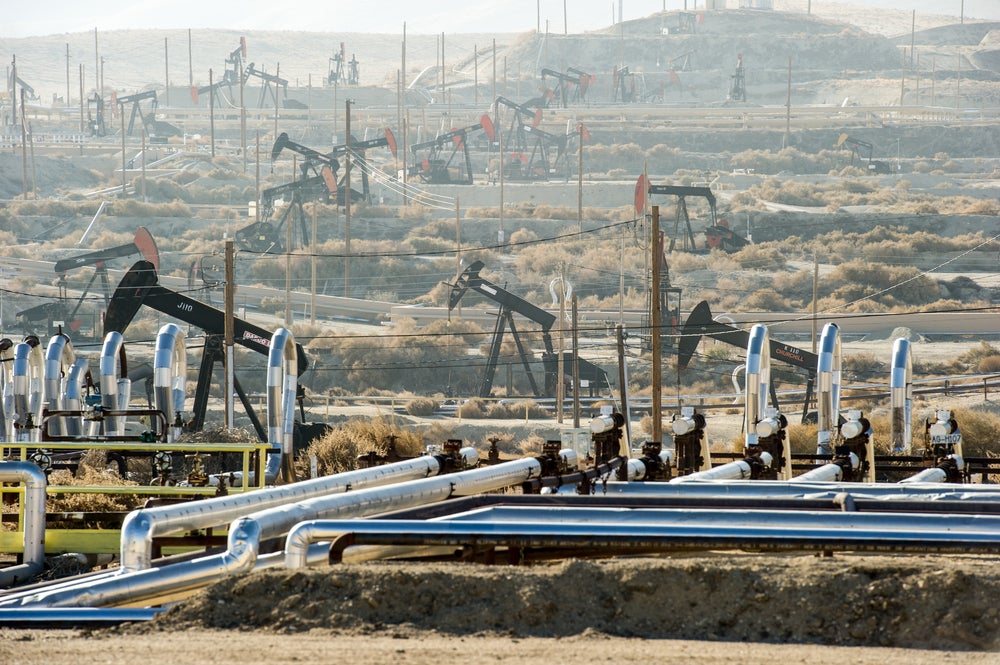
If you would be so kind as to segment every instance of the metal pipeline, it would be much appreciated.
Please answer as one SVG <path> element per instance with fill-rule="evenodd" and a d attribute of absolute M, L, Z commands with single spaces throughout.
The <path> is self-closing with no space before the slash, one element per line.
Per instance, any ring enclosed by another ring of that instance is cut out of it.
<path fill-rule="evenodd" d="M 949 482 L 949 470 L 961 470 L 965 464 L 960 455 L 949 455 L 934 467 L 926 469 L 908 478 L 901 480 L 899 484 L 924 483 L 945 483 Z"/>
<path fill-rule="evenodd" d="M 100 363 L 100 382 L 102 406 L 106 410 L 125 410 L 128 405 L 130 394 L 130 382 L 124 369 L 125 355 L 123 338 L 120 332 L 112 331 L 105 336 Z M 124 434 L 125 416 L 115 416 L 104 418 L 105 434 L 109 436 L 119 436 Z"/>
<path fill-rule="evenodd" d="M 387 520 L 334 520 L 312 521 L 297 525 L 286 538 L 286 568 L 302 568 L 299 552 L 312 541 L 338 537 L 331 548 L 330 560 L 340 560 L 344 549 L 357 545 L 380 545 L 497 546 L 547 548 L 656 550 L 746 548 L 782 551 L 807 550 L 925 552 L 992 552 L 1000 545 L 1000 529 L 956 532 L 946 528 L 915 532 L 907 530 L 885 530 L 877 524 L 854 529 L 792 526 L 742 526 L 738 520 L 730 525 L 668 523 L 655 525 L 587 522 L 554 525 L 547 520 L 509 523 Z"/>
<path fill-rule="evenodd" d="M 142 609 L 120 608 L 60 608 L 56 609 L 28 609 L 0 610 L 0 626 L 28 628 L 61 628 L 91 626 L 93 627 L 115 625 L 126 622 L 146 621 L 152 619 L 158 614 L 164 612 L 168 608 L 146 608 Z"/>
<path fill-rule="evenodd" d="M 853 453 L 849 453 L 848 457 L 831 463 L 820 466 L 796 477 L 795 480 L 802 482 L 839 482 L 843 480 L 846 465 L 851 470 L 857 470 L 860 465 L 860 460 L 857 455 Z"/>
<path fill-rule="evenodd" d="M 284 328 L 278 328 L 272 336 L 268 357 L 267 374 L 267 406 L 268 442 L 280 453 L 280 477 L 284 483 L 294 483 L 296 479 L 293 463 L 294 456 L 293 445 L 295 406 L 298 373 L 297 352 L 292 332 Z"/>
<path fill-rule="evenodd" d="M 751 478 L 753 471 L 753 464 L 746 460 L 737 460 L 711 469 L 677 477 L 668 482 L 673 483 L 682 483 L 695 481 L 716 480 L 742 480 Z M 771 455 L 763 451 L 760 455 L 760 464 L 765 467 L 770 466 L 773 460 Z"/>
<path fill-rule="evenodd" d="M 457 473 L 307 500 L 263 510 L 239 519 L 230 525 L 226 552 L 164 567 L 122 573 L 115 576 L 56 588 L 0 598 L 0 607 L 98 607 L 140 603 L 169 594 L 184 593 L 218 580 L 220 576 L 242 574 L 252 571 L 257 564 L 260 541 L 283 536 L 297 523 L 312 519 L 360 517 L 417 506 L 451 497 L 483 493 L 524 482 L 541 473 L 541 463 L 532 457 L 496 465 Z M 257 492 L 242 496 L 253 499 Z"/>
<path fill-rule="evenodd" d="M 19 436 L 28 441 L 37 441 L 39 437 L 39 427 L 41 420 L 41 411 L 44 365 L 44 358 L 40 347 L 23 342 L 15 345 L 13 355 L 12 388 L 14 411 L 15 429 L 28 427 L 30 418 L 30 429 L 24 430 Z"/>
<path fill-rule="evenodd" d="M 833 431 L 838 425 L 840 402 L 842 355 L 839 328 L 836 323 L 827 323 L 823 329 L 820 341 L 820 352 L 818 356 L 817 381 L 817 454 L 832 455 L 833 449 L 831 441 Z"/>
<path fill-rule="evenodd" d="M 11 423 L 14 411 L 13 406 L 13 390 L 12 371 L 7 367 L 12 364 L 14 343 L 8 338 L 2 338 L 0 342 L 0 442 L 10 441 L 11 433 Z"/>
<path fill-rule="evenodd" d="M 177 324 L 169 323 L 162 326 L 157 336 L 156 341 L 153 371 L 155 408 L 164 413 L 168 435 L 167 442 L 172 442 L 175 438 L 173 425 L 177 414 L 182 412 L 186 391 L 187 360 L 186 356 L 185 333 Z"/>
<path fill-rule="evenodd" d="M 121 566 L 124 571 L 142 570 L 151 566 L 152 538 L 166 534 L 207 528 L 226 524 L 251 513 L 321 496 L 341 493 L 436 475 L 440 472 L 440 462 L 434 456 L 423 456 L 413 459 L 367 469 L 361 469 L 237 495 L 220 496 L 194 502 L 136 510 L 128 514 L 123 522 L 121 534 Z"/>
<path fill-rule="evenodd" d="M 766 416 L 764 410 L 768 396 L 770 381 L 770 353 L 767 327 L 762 324 L 755 324 L 751 330 L 747 351 L 745 401 L 745 442 L 747 447 L 758 444 L 759 435 L 757 430 L 759 422 L 763 421 Z"/>
<path fill-rule="evenodd" d="M 67 335 L 59 334 L 51 338 L 45 352 L 42 401 L 51 410 L 62 410 L 67 408 L 64 395 L 63 380 L 67 368 L 71 367 L 77 358 Z M 62 436 L 68 432 L 66 417 L 56 417 L 51 420 L 49 426 L 49 433 Z"/>
<path fill-rule="evenodd" d="M 993 485 L 964 484 L 960 486 L 949 484 L 935 484 L 864 483 L 800 482 L 797 478 L 790 481 L 756 480 L 701 480 L 697 482 L 671 483 L 631 483 L 610 481 L 599 488 L 601 494 L 637 497 L 652 497 L 717 498 L 733 497 L 754 498 L 781 497 L 833 498 L 839 495 L 848 495 L 883 500 L 903 499 L 907 500 L 1000 501 L 1000 487 Z"/>
<path fill-rule="evenodd" d="M 65 380 L 63 388 L 63 409 L 69 411 L 83 411 L 83 390 L 89 370 L 89 361 L 83 357 L 78 357 L 73 363 Z M 78 416 L 64 416 L 65 434 L 71 436 L 83 436 L 85 427 L 82 415 Z"/>
<path fill-rule="evenodd" d="M 43 569 L 45 558 L 44 542 L 45 538 L 46 490 L 47 480 L 43 471 L 32 462 L 0 462 L 0 482 L 19 482 L 24 484 L 23 505 L 24 522 L 23 531 L 23 563 L 5 568 L 0 568 L 0 588 L 6 588 L 26 581 Z"/>
<path fill-rule="evenodd" d="M 912 439 L 911 419 L 912 405 L 912 363 L 910 353 L 910 342 L 905 338 L 897 338 L 894 342 L 892 356 L 892 362 L 890 380 L 890 399 L 891 419 L 890 440 L 892 453 L 910 454 Z"/>

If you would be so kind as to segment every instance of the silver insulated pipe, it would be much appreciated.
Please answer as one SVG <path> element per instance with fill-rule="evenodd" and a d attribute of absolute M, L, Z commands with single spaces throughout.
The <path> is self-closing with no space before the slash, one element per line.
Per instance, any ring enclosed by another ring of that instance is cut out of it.
<path fill-rule="evenodd" d="M 478 469 L 342 494 L 325 496 L 263 510 L 237 520 L 230 525 L 227 550 L 223 553 L 163 567 L 131 572 L 12 595 L 0 597 L 0 607 L 100 607 L 151 603 L 165 595 L 175 596 L 204 586 L 218 580 L 220 576 L 244 574 L 253 571 L 258 562 L 259 547 L 262 540 L 283 536 L 298 523 L 306 520 L 360 517 L 419 506 L 451 497 L 477 494 L 519 484 L 541 474 L 541 463 L 532 457 Z M 256 492 L 242 496 L 253 498 Z"/>
<path fill-rule="evenodd" d="M 892 453 L 910 454 L 912 439 L 911 423 L 912 401 L 912 365 L 909 340 L 902 338 L 897 338 L 893 346 L 890 382 L 890 399 L 891 419 L 890 440 Z"/>
<path fill-rule="evenodd" d="M 11 440 L 11 425 L 14 413 L 13 398 L 12 362 L 13 358 L 13 345 L 5 346 L 7 347 L 0 350 L 0 441 L 6 442 Z"/>
<path fill-rule="evenodd" d="M 738 460 L 726 464 L 672 479 L 669 483 L 680 483 L 710 480 L 742 480 L 751 478 L 752 470 L 751 464 L 743 460 Z M 773 460 L 771 453 L 764 452 L 760 453 L 760 463 L 765 466 L 770 466 Z"/>
<path fill-rule="evenodd" d="M 71 366 L 64 382 L 63 391 L 64 409 L 70 411 L 81 411 L 83 407 L 83 393 L 86 380 L 86 376 L 89 371 L 89 361 L 83 357 L 78 357 Z M 85 428 L 82 415 L 78 416 L 64 418 L 66 434 L 72 436 L 83 436 Z"/>
<path fill-rule="evenodd" d="M 32 462 L 0 462 L 0 483 L 9 482 L 19 482 L 24 484 L 23 507 L 23 563 L 0 569 L 0 588 L 5 588 L 25 582 L 43 569 L 45 558 L 44 547 L 47 479 L 43 471 Z"/>
<path fill-rule="evenodd" d="M 272 337 L 268 356 L 267 375 L 267 407 L 268 441 L 280 454 L 280 477 L 284 483 L 295 483 L 293 440 L 294 430 L 295 404 L 297 389 L 297 352 L 292 332 L 284 328 L 277 328 Z"/>
<path fill-rule="evenodd" d="M 77 360 L 68 337 L 62 334 L 51 337 L 45 353 L 42 401 L 50 410 L 62 410 L 66 408 L 64 393 L 63 378 L 68 368 Z M 62 416 L 51 419 L 47 428 L 49 433 L 60 436 L 68 433 L 67 418 Z"/>
<path fill-rule="evenodd" d="M 827 323 L 823 329 L 820 341 L 820 350 L 818 358 L 817 379 L 817 454 L 826 455 L 833 455 L 832 435 L 838 425 L 840 404 L 842 361 L 839 328 L 836 323 Z"/>
<path fill-rule="evenodd" d="M 183 405 L 186 394 L 186 381 L 187 367 L 185 335 L 182 329 L 175 324 L 169 323 L 162 326 L 157 336 L 153 370 L 155 408 L 164 414 L 166 421 L 165 425 L 168 433 L 168 442 L 174 441 L 173 426 L 175 415 L 183 410 Z"/>
<path fill-rule="evenodd" d="M 113 411 L 127 408 L 130 395 L 130 381 L 123 375 L 121 358 L 124 353 L 124 344 L 122 334 L 116 331 L 108 332 L 103 344 L 100 362 L 100 386 L 103 409 Z M 125 419 L 124 415 L 104 418 L 105 434 L 109 436 L 118 436 L 124 434 Z"/>
<path fill-rule="evenodd" d="M 14 419 L 16 424 L 15 431 L 20 427 L 26 427 L 30 416 L 33 426 L 30 430 L 22 430 L 18 437 L 24 441 L 37 441 L 41 414 L 41 403 L 44 367 L 44 360 L 41 348 L 23 342 L 15 345 L 14 350 L 12 379 L 13 389 Z"/>

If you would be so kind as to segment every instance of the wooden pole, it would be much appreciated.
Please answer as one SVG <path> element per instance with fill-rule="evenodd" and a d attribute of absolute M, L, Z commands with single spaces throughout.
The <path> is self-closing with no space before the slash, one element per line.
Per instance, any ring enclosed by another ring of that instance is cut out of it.
<path fill-rule="evenodd" d="M 310 262 L 311 266 L 310 311 L 310 323 L 315 324 L 317 281 L 317 260 L 318 242 L 317 238 L 318 234 L 318 206 L 313 203 L 311 213 L 312 227 L 311 229 L 312 237 Z"/>
<path fill-rule="evenodd" d="M 344 273 L 345 277 L 344 290 L 345 297 L 350 297 L 350 276 L 351 242 L 351 201 L 352 197 L 351 184 L 351 168 L 352 164 L 350 143 L 351 139 L 351 99 L 345 101 L 346 108 L 345 175 L 345 254 Z"/>
<path fill-rule="evenodd" d="M 578 297 L 574 294 L 572 298 L 572 366 L 573 388 L 573 428 L 580 428 L 581 407 L 580 400 L 579 350 L 578 325 Z"/>
<path fill-rule="evenodd" d="M 659 206 L 653 205 L 652 210 L 651 239 L 650 245 L 652 253 L 651 262 L 652 267 L 651 290 L 651 310 L 650 314 L 651 326 L 652 377 L 652 442 L 662 443 L 662 331 L 660 291 L 662 252 L 659 236 L 660 221 L 659 216 Z"/>
<path fill-rule="evenodd" d="M 234 309 L 235 287 L 235 274 L 234 261 L 235 257 L 234 240 L 230 238 L 225 238 L 225 261 L 224 306 L 225 311 L 224 330 L 225 364 L 225 429 L 232 429 L 234 425 L 234 402 L 233 395 L 235 382 L 234 377 L 235 364 L 234 359 Z"/>

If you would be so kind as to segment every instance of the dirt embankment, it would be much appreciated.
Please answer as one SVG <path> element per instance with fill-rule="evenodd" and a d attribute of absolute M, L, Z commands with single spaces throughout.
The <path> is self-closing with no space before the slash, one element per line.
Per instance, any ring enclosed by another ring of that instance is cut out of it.
<path fill-rule="evenodd" d="M 469 565 L 397 563 L 363 564 L 299 571 L 270 571 L 222 581 L 136 631 L 231 629 L 295 633 L 321 628 L 347 635 L 388 633 L 410 636 L 425 630 L 458 636 L 496 634 L 517 637 L 566 637 L 590 632 L 627 637 L 876 646 L 956 650 L 1000 650 L 1000 611 L 994 602 L 1000 590 L 1000 561 L 978 557 L 905 557 L 720 555 L 658 559 L 575 560 L 532 567 L 490 567 Z"/>

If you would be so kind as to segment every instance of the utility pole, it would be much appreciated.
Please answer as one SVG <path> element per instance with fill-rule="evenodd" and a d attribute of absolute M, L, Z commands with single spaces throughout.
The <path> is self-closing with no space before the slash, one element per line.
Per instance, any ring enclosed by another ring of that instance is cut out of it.
<path fill-rule="evenodd" d="M 190 28 L 188 30 L 188 44 L 189 66 L 189 87 L 193 87 L 193 71 L 192 48 L 192 32 Z"/>
<path fill-rule="evenodd" d="M 787 78 L 786 110 L 786 145 L 790 136 L 790 119 L 791 97 L 791 81 L 792 59 L 789 55 L 787 69 L 788 69 Z"/>
<path fill-rule="evenodd" d="M 100 70 L 98 40 L 98 30 L 95 26 L 94 31 L 95 59 L 95 89 L 100 95 L 101 89 L 99 76 Z"/>
<path fill-rule="evenodd" d="M 214 90 L 213 71 L 210 67 L 209 72 L 209 82 L 210 94 L 209 98 L 210 116 L 210 136 L 211 156 L 214 158 L 216 154 L 215 149 L 215 135 L 214 112 Z"/>
<path fill-rule="evenodd" d="M 80 62 L 79 69 L 79 78 L 80 100 L 80 129 L 81 133 L 85 132 L 84 109 L 84 65 Z M 81 145 L 81 152 L 82 150 L 82 143 Z"/>
<path fill-rule="evenodd" d="M 583 230 L 583 193 L 582 189 L 583 185 L 583 146 L 584 136 L 583 138 L 584 127 L 582 123 L 578 123 L 577 127 L 579 135 L 578 158 L 578 217 L 579 231 L 582 236 Z"/>
<path fill-rule="evenodd" d="M 652 206 L 651 240 L 650 245 L 652 253 L 651 262 L 652 267 L 651 284 L 651 310 L 650 314 L 651 326 L 652 377 L 652 442 L 662 443 L 662 332 L 660 283 L 661 279 L 662 246 L 659 240 L 660 221 L 659 216 L 659 206 Z"/>
<path fill-rule="evenodd" d="M 574 390 L 573 391 L 573 428 L 580 428 L 580 387 L 579 364 L 578 314 L 578 297 L 575 293 L 572 298 L 572 377 Z"/>
<path fill-rule="evenodd" d="M 170 106 L 169 95 L 170 90 L 169 69 L 168 44 L 168 38 L 164 37 L 164 47 L 165 69 L 165 105 Z"/>
<path fill-rule="evenodd" d="M 225 260 L 224 307 L 225 312 L 224 325 L 225 381 L 225 429 L 232 429 L 234 425 L 234 403 L 233 394 L 235 381 L 234 376 L 235 363 L 234 358 L 234 312 L 235 280 L 234 257 L 235 259 L 234 240 L 227 237 L 224 244 Z"/>
<path fill-rule="evenodd" d="M 556 419 L 559 424 L 563 424 L 565 393 L 565 360 L 564 356 L 565 342 L 565 297 L 566 293 L 565 282 L 565 262 L 560 264 L 559 280 L 560 284 L 559 299 L 559 321 L 557 345 L 557 373 L 556 396 Z"/>
<path fill-rule="evenodd" d="M 68 107 L 71 105 L 70 90 L 70 55 L 69 44 L 66 42 L 66 91 L 65 106 Z M 83 104 L 83 100 L 81 100 L 81 108 Z"/>
<path fill-rule="evenodd" d="M 345 186 L 344 190 L 345 202 L 345 255 L 344 274 L 345 278 L 344 293 L 345 297 L 350 297 L 350 266 L 351 244 L 351 202 L 352 197 L 351 182 L 351 169 L 352 163 L 350 142 L 351 138 L 351 109 L 352 99 L 345 101 L 346 106 L 345 173 Z"/>

